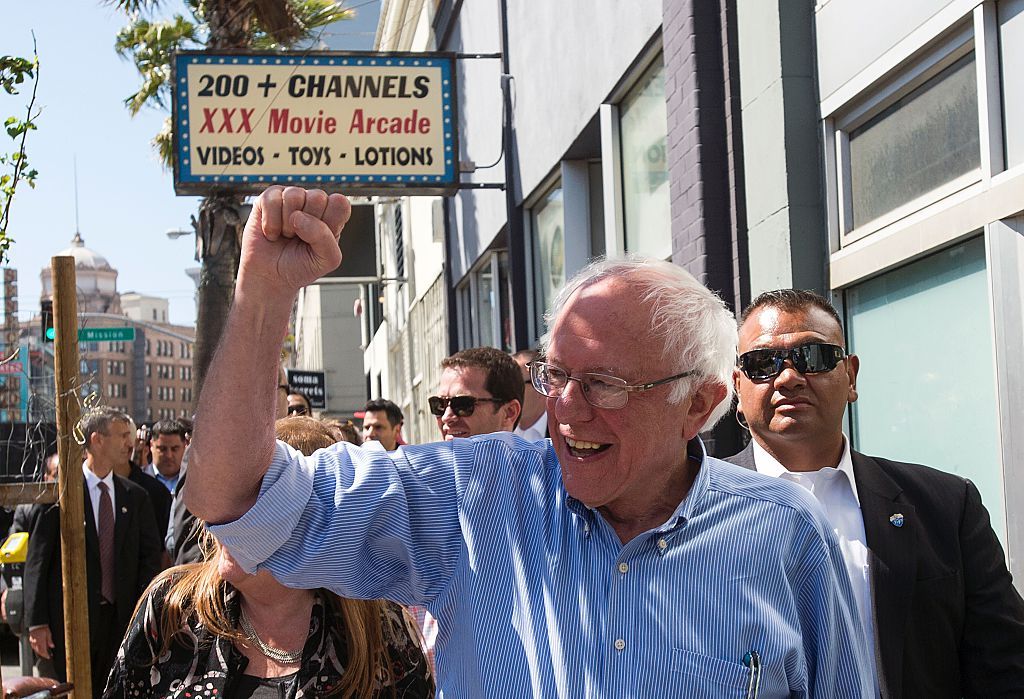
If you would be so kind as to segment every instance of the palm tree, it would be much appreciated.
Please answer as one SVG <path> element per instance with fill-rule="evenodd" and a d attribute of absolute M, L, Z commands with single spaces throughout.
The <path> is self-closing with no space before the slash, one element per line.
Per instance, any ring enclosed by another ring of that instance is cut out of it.
<path fill-rule="evenodd" d="M 184 0 L 188 15 L 174 14 L 170 19 L 152 20 L 146 18 L 161 5 L 161 0 L 109 0 L 129 16 L 129 24 L 118 33 L 114 47 L 118 54 L 133 61 L 143 80 L 139 90 L 124 100 L 133 117 L 147 104 L 167 111 L 170 101 L 171 60 L 173 51 L 203 49 L 215 50 L 236 49 L 272 50 L 285 49 L 313 38 L 316 30 L 334 22 L 352 17 L 354 13 L 333 0 Z M 201 265 L 194 363 L 194 401 L 198 400 L 207 370 L 225 323 L 231 303 L 240 250 L 239 245 L 244 220 L 241 211 L 243 197 L 229 189 L 209 193 L 202 201 L 193 223 L 196 233 L 196 256 Z M 168 115 L 161 132 L 155 136 L 154 143 L 166 167 L 173 167 L 174 152 L 171 120 Z"/>

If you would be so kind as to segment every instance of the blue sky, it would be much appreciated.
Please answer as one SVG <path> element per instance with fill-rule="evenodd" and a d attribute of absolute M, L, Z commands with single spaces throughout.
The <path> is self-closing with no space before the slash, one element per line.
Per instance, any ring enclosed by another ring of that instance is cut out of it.
<path fill-rule="evenodd" d="M 96 0 L 77 0 L 63 3 L 5 1 L 0 29 L 0 54 L 30 56 L 34 30 L 41 64 L 37 106 L 42 110 L 27 145 L 30 163 L 40 172 L 36 188 L 20 187 L 12 208 L 9 231 L 14 239 L 9 264 L 18 269 L 20 316 L 24 319 L 39 313 L 40 270 L 49 265 L 51 256 L 68 247 L 75 232 L 75 191 L 74 162 L 77 158 L 79 230 L 87 246 L 104 256 L 118 271 L 118 289 L 169 298 L 171 323 L 195 324 L 194 285 L 184 270 L 195 266 L 193 237 L 168 240 L 166 230 L 190 228 L 190 216 L 197 210 L 199 198 L 175 196 L 171 172 L 163 169 L 150 142 L 162 125 L 165 113 L 148 108 L 132 119 L 122 101 L 137 88 L 138 77 L 133 64 L 116 56 L 112 46 L 117 31 L 126 23 L 122 14 Z M 355 0 L 358 19 L 330 28 L 324 39 L 333 48 L 370 48 L 380 0 Z M 15 97 L 0 94 L 0 119 L 23 114 L 30 88 Z M 0 131 L 0 151 L 11 153 L 15 144 Z"/>

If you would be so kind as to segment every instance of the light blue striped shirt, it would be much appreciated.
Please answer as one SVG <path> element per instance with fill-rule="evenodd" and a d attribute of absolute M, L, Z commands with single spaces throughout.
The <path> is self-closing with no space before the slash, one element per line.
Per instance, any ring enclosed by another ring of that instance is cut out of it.
<path fill-rule="evenodd" d="M 760 697 L 870 697 L 865 645 L 839 547 L 816 501 L 797 486 L 704 456 L 689 495 L 666 523 L 623 545 L 601 516 L 565 494 L 555 453 L 547 441 L 530 444 L 508 433 L 399 449 L 394 453 L 342 444 L 307 458 L 280 442 L 256 503 L 240 520 L 210 528 L 247 571 L 266 566 L 286 586 L 328 588 L 351 598 L 385 598 L 426 607 L 439 621 L 436 651 L 439 697 L 745 697 L 750 673 L 741 661 L 751 649 L 761 657 Z M 703 453 L 695 439 L 690 453 Z"/>

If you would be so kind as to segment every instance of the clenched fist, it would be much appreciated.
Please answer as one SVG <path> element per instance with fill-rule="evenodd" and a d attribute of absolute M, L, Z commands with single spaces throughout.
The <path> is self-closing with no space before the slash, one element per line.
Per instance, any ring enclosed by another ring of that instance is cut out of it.
<path fill-rule="evenodd" d="M 338 242 L 341 231 L 351 214 L 351 207 L 347 198 L 340 194 L 328 194 L 321 190 L 307 190 L 296 187 L 283 187 L 274 185 L 264 191 L 256 201 L 244 230 L 238 279 L 238 284 L 249 290 L 265 293 L 291 294 L 337 268 L 342 260 Z"/>

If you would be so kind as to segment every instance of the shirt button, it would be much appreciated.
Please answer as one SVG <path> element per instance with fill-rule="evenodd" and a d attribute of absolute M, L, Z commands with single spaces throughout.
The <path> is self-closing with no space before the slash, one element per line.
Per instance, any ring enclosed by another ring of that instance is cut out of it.
<path fill-rule="evenodd" d="M 625 647 L 625 642 L 622 638 L 614 640 L 614 646 L 618 651 L 622 651 Z"/>
<path fill-rule="evenodd" d="M 623 562 L 619 563 L 618 568 L 619 572 L 623 574 L 627 573 L 629 568 L 628 564 L 626 562 Z"/>
<path fill-rule="evenodd" d="M 666 550 L 668 545 L 666 540 L 663 538 L 659 538 L 657 542 L 657 546 L 661 551 L 665 551 Z"/>

